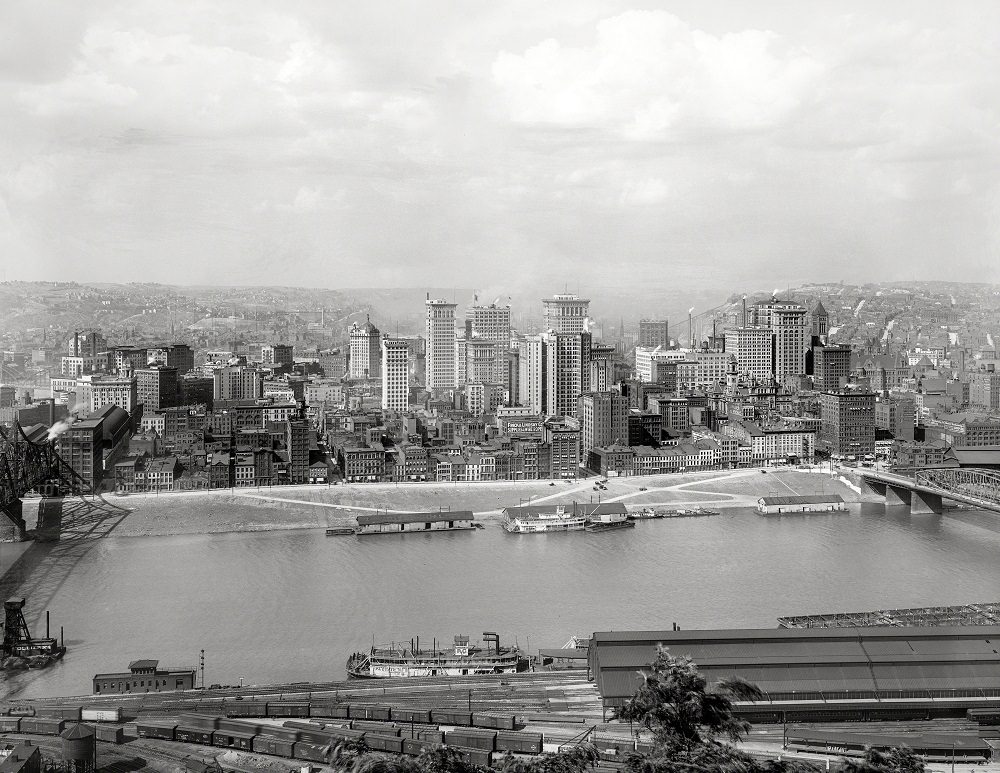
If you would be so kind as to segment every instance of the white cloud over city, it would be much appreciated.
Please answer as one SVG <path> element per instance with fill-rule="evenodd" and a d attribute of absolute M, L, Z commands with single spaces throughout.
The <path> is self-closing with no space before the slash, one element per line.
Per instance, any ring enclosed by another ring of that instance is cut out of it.
<path fill-rule="evenodd" d="M 570 277 L 590 284 L 627 282 L 629 268 L 655 283 L 799 281 L 805 279 L 1000 278 L 1000 6 L 987 0 L 946 7 L 938 3 L 626 3 L 598 1 L 334 4 L 318 2 L 73 3 L 38 0 L 0 5 L 0 265 L 6 278 L 380 286 L 418 285 L 451 274 L 458 285 L 497 285 L 497 271 L 522 288 Z"/>

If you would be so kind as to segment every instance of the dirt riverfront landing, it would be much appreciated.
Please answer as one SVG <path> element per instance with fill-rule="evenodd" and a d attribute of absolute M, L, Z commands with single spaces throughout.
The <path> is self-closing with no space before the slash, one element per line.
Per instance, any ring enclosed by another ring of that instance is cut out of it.
<path fill-rule="evenodd" d="M 717 509 L 754 507 L 759 496 L 819 493 L 838 493 L 848 502 L 868 501 L 837 477 L 822 471 L 748 469 L 610 479 L 605 490 L 594 490 L 595 480 L 450 483 L 376 484 L 230 489 L 201 492 L 165 492 L 157 494 L 106 495 L 107 536 L 133 537 L 314 528 L 351 525 L 357 515 L 379 511 L 404 512 L 471 509 L 479 520 L 499 519 L 502 508 L 522 504 L 568 504 L 574 502 L 621 502 L 630 507 L 654 506 L 661 507 L 710 506 Z M 23 512 L 30 530 L 37 522 L 38 500 L 27 500 Z"/>

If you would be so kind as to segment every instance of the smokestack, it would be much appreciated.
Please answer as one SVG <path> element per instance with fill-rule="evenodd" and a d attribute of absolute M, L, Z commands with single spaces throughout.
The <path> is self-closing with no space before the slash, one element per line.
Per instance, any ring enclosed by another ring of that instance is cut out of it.
<path fill-rule="evenodd" d="M 689 330 L 690 344 L 692 349 L 695 348 L 695 339 L 693 331 L 693 319 L 692 315 L 693 311 L 693 307 L 691 307 L 688 312 L 689 320 Z"/>
<path fill-rule="evenodd" d="M 80 356 L 79 343 L 79 333 L 75 331 L 74 334 L 74 345 L 73 356 Z"/>
<path fill-rule="evenodd" d="M 743 311 L 742 315 L 742 319 L 740 327 L 746 327 L 747 323 L 746 300 L 746 295 L 743 295 L 742 302 Z"/>

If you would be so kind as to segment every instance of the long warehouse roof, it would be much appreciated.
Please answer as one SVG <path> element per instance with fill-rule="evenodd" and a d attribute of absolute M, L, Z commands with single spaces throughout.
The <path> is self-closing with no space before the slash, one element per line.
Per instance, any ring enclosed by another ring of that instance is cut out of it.
<path fill-rule="evenodd" d="M 691 656 L 711 684 L 728 677 L 741 677 L 768 693 L 817 692 L 833 698 L 836 693 L 868 691 L 881 692 L 907 690 L 1000 689 L 1000 626 L 967 626 L 834 628 L 814 629 L 761 629 L 739 630 L 598 632 L 593 635 L 590 651 L 590 663 L 598 689 L 607 705 L 619 704 L 632 695 L 642 682 L 638 672 L 654 659 L 657 644 L 663 643 L 676 656 Z"/>

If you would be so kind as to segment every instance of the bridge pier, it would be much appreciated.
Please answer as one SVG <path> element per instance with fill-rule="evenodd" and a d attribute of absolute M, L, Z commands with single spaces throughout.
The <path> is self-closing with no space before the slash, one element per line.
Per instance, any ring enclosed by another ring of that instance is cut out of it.
<path fill-rule="evenodd" d="M 21 542 L 26 540 L 26 524 L 23 517 L 23 502 L 19 499 L 14 499 L 0 508 L 4 517 L 0 517 L 0 541 L 8 541 Z"/>
<path fill-rule="evenodd" d="M 913 490 L 911 504 L 911 514 L 941 514 L 943 511 L 942 498 L 940 495 Z"/>
<path fill-rule="evenodd" d="M 887 484 L 880 481 L 873 480 L 869 478 L 863 477 L 861 479 L 861 487 L 880 497 L 885 497 L 886 495 Z"/>
<path fill-rule="evenodd" d="M 885 504 L 887 507 L 892 506 L 899 506 L 903 505 L 912 506 L 914 492 L 907 488 L 887 484 L 885 494 Z"/>

